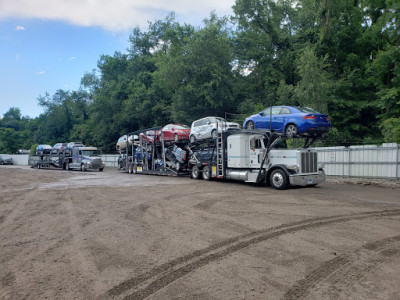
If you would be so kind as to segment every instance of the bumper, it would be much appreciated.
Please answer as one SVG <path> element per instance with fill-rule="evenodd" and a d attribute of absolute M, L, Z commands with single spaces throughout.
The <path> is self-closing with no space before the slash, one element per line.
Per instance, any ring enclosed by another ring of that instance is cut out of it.
<path fill-rule="evenodd" d="M 85 164 L 85 165 L 88 170 L 92 170 L 103 169 L 105 165 L 103 164 Z"/>
<path fill-rule="evenodd" d="M 298 185 L 300 186 L 315 185 L 326 181 L 326 177 L 324 171 L 319 171 L 319 173 L 317 174 L 303 175 L 290 175 L 289 177 L 290 185 Z"/>

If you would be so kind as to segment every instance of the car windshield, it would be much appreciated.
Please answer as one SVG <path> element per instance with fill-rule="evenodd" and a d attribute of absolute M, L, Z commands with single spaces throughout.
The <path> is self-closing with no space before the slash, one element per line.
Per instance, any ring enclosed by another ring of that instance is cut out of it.
<path fill-rule="evenodd" d="M 185 125 L 175 125 L 175 128 L 178 129 L 191 129 L 187 126 Z"/>
<path fill-rule="evenodd" d="M 216 120 L 219 122 L 226 122 L 226 120 L 220 117 L 216 117 Z"/>
<path fill-rule="evenodd" d="M 315 114 L 319 114 L 319 112 L 318 112 L 313 109 L 306 107 L 294 107 L 298 110 L 303 113 L 309 114 L 310 113 Z"/>
<path fill-rule="evenodd" d="M 100 150 L 82 150 L 82 155 L 85 156 L 99 156 L 100 154 Z"/>

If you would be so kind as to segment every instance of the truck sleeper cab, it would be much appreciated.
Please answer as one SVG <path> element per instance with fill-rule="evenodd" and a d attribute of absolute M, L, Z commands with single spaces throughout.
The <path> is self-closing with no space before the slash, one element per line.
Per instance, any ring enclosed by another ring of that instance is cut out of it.
<path fill-rule="evenodd" d="M 263 182 L 268 183 L 276 189 L 284 189 L 289 185 L 299 185 L 303 186 L 310 185 L 314 186 L 326 180 L 322 165 L 319 166 L 316 151 L 308 149 L 297 149 L 293 150 L 283 149 L 267 149 L 268 145 L 268 137 L 262 134 L 252 134 L 241 132 L 230 134 L 224 141 L 222 137 L 220 145 L 219 156 L 222 161 L 218 161 L 218 154 L 215 159 L 210 157 L 209 161 L 212 167 L 210 177 L 215 178 L 223 178 L 256 183 Z M 210 167 L 204 164 L 193 164 L 192 171 L 192 178 L 199 178 L 199 172 L 204 172 L 204 168 L 206 175 L 210 171 Z M 203 179 L 209 179 L 203 173 Z"/>

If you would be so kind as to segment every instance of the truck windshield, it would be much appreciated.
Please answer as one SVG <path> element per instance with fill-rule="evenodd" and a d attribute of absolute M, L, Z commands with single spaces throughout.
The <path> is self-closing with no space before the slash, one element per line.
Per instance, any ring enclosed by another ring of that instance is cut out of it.
<path fill-rule="evenodd" d="M 82 150 L 82 155 L 85 156 L 98 156 L 100 155 L 100 151 L 98 150 Z"/>

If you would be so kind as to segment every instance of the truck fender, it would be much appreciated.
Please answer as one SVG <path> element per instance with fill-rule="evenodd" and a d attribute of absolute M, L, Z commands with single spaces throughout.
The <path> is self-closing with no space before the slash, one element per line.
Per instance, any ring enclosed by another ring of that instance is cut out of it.
<path fill-rule="evenodd" d="M 275 165 L 268 170 L 267 173 L 267 178 L 269 178 L 269 177 L 273 171 L 277 169 L 281 169 L 285 172 L 288 177 L 289 177 L 290 173 L 291 174 L 287 168 L 287 166 L 285 165 L 277 164 L 279 165 Z"/>

